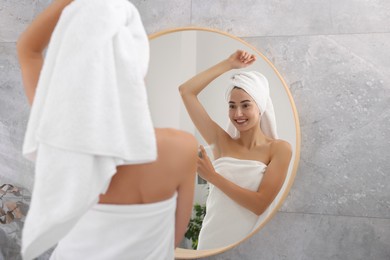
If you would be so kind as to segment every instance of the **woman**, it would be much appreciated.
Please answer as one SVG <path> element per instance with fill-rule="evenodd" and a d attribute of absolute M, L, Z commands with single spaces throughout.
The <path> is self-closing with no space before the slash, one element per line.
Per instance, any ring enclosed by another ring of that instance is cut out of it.
<path fill-rule="evenodd" d="M 73 228 L 59 242 L 57 247 L 52 255 L 51 259 L 174 259 L 174 248 L 181 242 L 191 214 L 196 166 L 197 142 L 193 136 L 182 131 L 171 129 L 154 129 L 157 149 L 157 160 L 151 162 L 117 166 L 116 174 L 112 177 L 107 190 L 97 198 L 98 202 L 81 217 Z M 18 55 L 26 94 L 30 104 L 34 104 L 34 99 L 41 71 L 44 63 L 43 52 L 47 46 L 54 30 L 64 9 L 71 4 L 73 0 L 55 0 L 42 14 L 41 13 L 23 33 L 17 43 Z M 24 258 L 29 260 L 33 254 L 38 254 L 38 250 Z M 77 168 L 71 159 L 68 166 Z M 92 1 L 87 8 L 92 8 L 96 1 Z M 108 5 L 118 3 L 107 0 Z M 84 0 L 77 0 L 81 5 Z M 51 241 L 43 241 L 49 245 Z M 136 139 L 142 136 L 132 136 Z M 86 190 L 91 187 L 81 187 Z M 138 17 L 134 13 L 132 17 Z M 61 102 L 69 102 L 69 99 Z M 50 174 L 56 175 L 55 171 Z"/>
<path fill-rule="evenodd" d="M 206 204 L 206 214 L 199 237 L 198 249 L 207 249 L 226 246 L 244 238 L 252 231 L 259 215 L 263 214 L 275 198 L 282 186 L 288 169 L 292 153 L 290 144 L 285 141 L 277 139 L 275 129 L 271 120 L 271 127 L 263 127 L 266 109 L 271 103 L 266 104 L 268 83 L 264 76 L 256 72 L 242 72 L 233 76 L 230 89 L 227 96 L 229 105 L 229 117 L 231 124 L 229 134 L 211 119 L 197 97 L 200 92 L 204 89 L 215 79 L 222 74 L 233 69 L 243 69 L 255 62 L 256 57 L 244 51 L 238 50 L 226 59 L 195 76 L 180 86 L 179 90 L 187 110 L 193 122 L 205 140 L 213 149 L 215 160 L 212 164 L 202 145 L 200 157 L 198 161 L 198 174 L 210 183 L 209 195 Z M 264 129 L 268 129 L 266 134 Z"/>

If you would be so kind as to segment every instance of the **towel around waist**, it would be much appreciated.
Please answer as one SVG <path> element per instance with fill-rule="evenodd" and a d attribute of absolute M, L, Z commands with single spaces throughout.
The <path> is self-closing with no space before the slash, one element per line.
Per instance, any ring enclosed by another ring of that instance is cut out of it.
<path fill-rule="evenodd" d="M 177 192 L 175 192 L 173 196 L 165 200 L 160 201 L 151 203 L 135 204 L 96 204 L 89 210 L 92 211 L 104 213 L 119 213 L 117 214 L 124 213 L 135 214 L 152 213 L 159 214 L 165 211 L 169 211 L 171 209 L 176 207 Z"/>
<path fill-rule="evenodd" d="M 69 259 L 92 259 L 96 260 L 119 259 L 141 259 L 150 260 L 159 259 L 170 260 L 174 258 L 174 233 L 176 202 L 177 192 L 172 197 L 166 200 L 154 203 L 144 204 L 119 205 L 111 204 L 96 204 L 85 214 L 82 217 L 75 226 L 59 243 L 50 260 Z"/>

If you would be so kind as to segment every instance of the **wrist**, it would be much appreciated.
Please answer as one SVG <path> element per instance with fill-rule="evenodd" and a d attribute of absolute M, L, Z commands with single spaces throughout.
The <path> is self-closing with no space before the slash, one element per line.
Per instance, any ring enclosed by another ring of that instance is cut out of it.
<path fill-rule="evenodd" d="M 216 184 L 219 174 L 217 172 L 213 171 L 213 173 L 209 175 L 208 181 L 214 185 Z"/>
<path fill-rule="evenodd" d="M 223 67 L 225 71 L 229 71 L 233 69 L 235 69 L 232 63 L 229 59 L 226 59 L 221 62 L 221 66 Z"/>

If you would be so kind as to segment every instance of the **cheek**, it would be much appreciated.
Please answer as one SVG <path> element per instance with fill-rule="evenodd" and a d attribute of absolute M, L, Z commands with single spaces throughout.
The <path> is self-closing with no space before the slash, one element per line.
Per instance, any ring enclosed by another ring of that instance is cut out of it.
<path fill-rule="evenodd" d="M 246 112 L 247 114 L 253 116 L 251 117 L 259 115 L 260 113 L 258 109 L 259 108 L 253 107 L 246 109 Z"/>
<path fill-rule="evenodd" d="M 260 117 L 260 111 L 256 106 L 253 110 L 253 114 L 257 117 Z"/>
<path fill-rule="evenodd" d="M 258 121 L 260 117 L 261 116 L 257 113 L 254 113 L 253 112 L 252 117 L 255 121 Z"/>
<path fill-rule="evenodd" d="M 229 118 L 230 118 L 234 117 L 235 111 L 231 109 L 230 108 L 228 114 Z"/>
<path fill-rule="evenodd" d="M 258 109 L 253 109 L 251 112 L 251 117 L 257 121 L 260 119 L 260 113 Z"/>

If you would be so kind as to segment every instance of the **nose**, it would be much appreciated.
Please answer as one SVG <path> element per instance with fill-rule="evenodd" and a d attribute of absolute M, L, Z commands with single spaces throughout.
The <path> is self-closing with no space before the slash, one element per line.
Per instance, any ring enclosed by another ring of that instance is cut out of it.
<path fill-rule="evenodd" d="M 242 116 L 242 111 L 240 107 L 238 107 L 235 112 L 235 117 L 239 117 Z"/>

